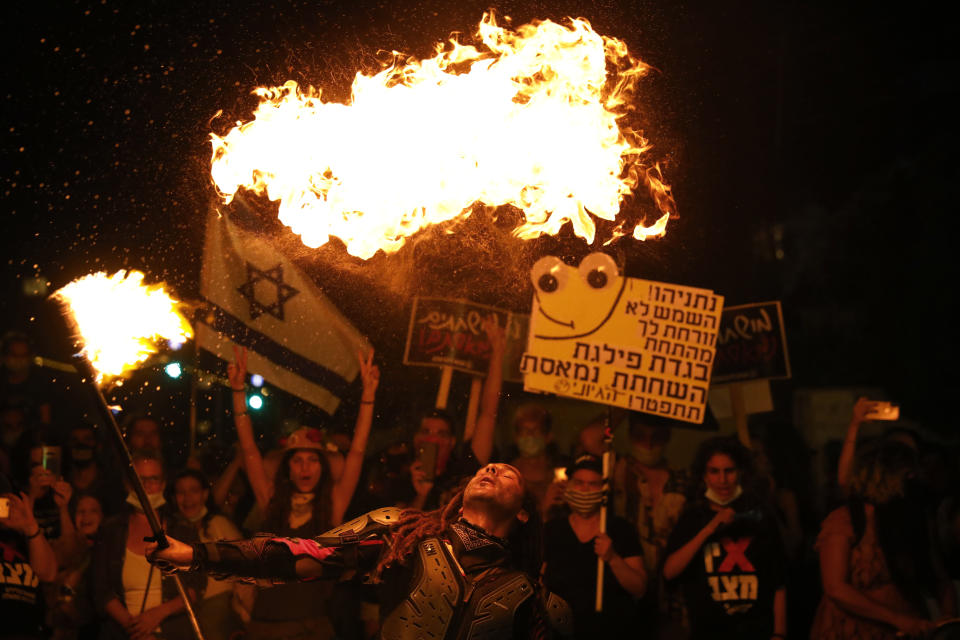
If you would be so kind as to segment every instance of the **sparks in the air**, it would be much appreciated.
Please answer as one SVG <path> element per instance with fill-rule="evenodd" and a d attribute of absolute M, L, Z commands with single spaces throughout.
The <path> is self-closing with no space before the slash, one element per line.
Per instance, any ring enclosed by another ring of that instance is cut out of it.
<path fill-rule="evenodd" d="M 279 203 L 279 218 L 313 248 L 325 244 L 332 235 L 343 241 L 351 254 L 367 259 L 379 250 L 394 252 L 419 229 L 468 215 L 475 202 L 491 207 L 511 205 L 523 211 L 525 221 L 513 231 L 521 239 L 556 233 L 566 224 L 591 244 L 597 235 L 596 218 L 618 222 L 618 233 L 641 239 L 662 234 L 674 206 L 669 187 L 646 158 L 650 145 L 641 133 L 625 126 L 623 116 L 634 106 L 637 84 L 649 67 L 632 56 L 623 41 L 597 34 L 586 20 L 574 19 L 564 26 L 545 19 L 514 29 L 499 26 L 492 14 L 486 14 L 478 27 L 476 47 L 452 41 L 436 46 L 436 56 L 422 61 L 396 55 L 393 64 L 375 75 L 356 74 L 349 104 L 323 101 L 320 89 L 303 89 L 293 82 L 254 91 L 262 99 L 251 122 L 240 122 L 224 136 L 213 135 L 212 178 L 226 203 L 243 187 Z M 654 201 L 647 228 L 640 216 L 618 220 L 623 199 L 643 184 Z"/>
<path fill-rule="evenodd" d="M 180 303 L 165 291 L 162 284 L 144 285 L 144 273 L 136 271 L 119 271 L 111 276 L 103 272 L 87 275 L 72 282 L 55 292 L 52 296 L 66 305 L 76 326 L 83 353 L 89 360 L 98 374 L 98 384 L 122 376 L 157 352 L 158 346 L 169 342 L 182 343 L 192 337 L 192 328 L 179 309 Z"/>

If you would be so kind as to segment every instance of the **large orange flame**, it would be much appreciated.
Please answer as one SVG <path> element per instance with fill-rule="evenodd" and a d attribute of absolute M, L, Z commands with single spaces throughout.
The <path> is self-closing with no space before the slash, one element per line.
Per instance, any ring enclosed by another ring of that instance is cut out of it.
<path fill-rule="evenodd" d="M 122 376 L 157 352 L 157 343 L 163 341 L 182 343 L 192 336 L 192 327 L 179 310 L 179 303 L 164 290 L 162 284 L 143 285 L 144 274 L 137 271 L 120 271 L 111 276 L 103 272 L 87 275 L 68 284 L 54 293 L 52 297 L 66 304 L 73 319 L 83 346 L 83 352 L 98 373 L 98 383 Z"/>
<path fill-rule="evenodd" d="M 465 216 L 476 201 L 492 207 L 509 204 L 522 210 L 526 221 L 514 231 L 522 239 L 557 233 L 568 220 L 576 234 L 593 243 L 597 229 L 594 217 L 615 221 L 623 198 L 642 182 L 649 188 L 662 215 L 653 227 L 635 226 L 634 238 L 662 235 L 673 204 L 668 185 L 642 159 L 649 146 L 641 134 L 619 124 L 638 81 L 649 68 L 631 55 L 622 41 L 596 34 L 586 20 L 576 19 L 564 27 L 546 19 L 512 30 L 498 26 L 492 13 L 484 15 L 478 29 L 479 48 L 451 41 L 437 46 L 435 57 L 421 61 L 396 57 L 393 65 L 372 76 L 357 73 L 349 105 L 322 101 L 320 89 L 301 90 L 295 82 L 254 91 L 262 99 L 251 122 L 239 123 L 224 137 L 213 135 L 212 178 L 227 204 L 242 186 L 279 202 L 279 216 L 309 247 L 321 246 L 333 235 L 341 239 L 351 254 L 367 259 L 379 250 L 394 252 L 413 234 L 426 226 Z"/>

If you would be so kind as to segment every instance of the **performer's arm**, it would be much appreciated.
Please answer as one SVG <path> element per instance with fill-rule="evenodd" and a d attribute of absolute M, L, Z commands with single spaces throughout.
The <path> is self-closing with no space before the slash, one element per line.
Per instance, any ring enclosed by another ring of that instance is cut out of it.
<path fill-rule="evenodd" d="M 349 450 L 346 456 L 343 472 L 335 484 L 332 491 L 333 523 L 340 524 L 356 489 L 361 474 L 365 450 L 373 419 L 375 394 L 378 386 L 380 374 L 379 369 L 373 362 L 374 351 L 371 347 L 368 355 L 359 354 L 363 390 L 354 433 Z"/>
<path fill-rule="evenodd" d="M 243 464 L 249 481 L 254 493 L 257 505 L 265 513 L 273 492 L 273 487 L 264 468 L 262 456 L 255 441 L 251 419 L 247 410 L 245 387 L 247 356 L 245 348 L 234 348 L 235 362 L 228 365 L 228 376 L 232 390 L 234 421 L 240 446 L 243 453 Z"/>
<path fill-rule="evenodd" d="M 506 345 L 506 329 L 499 326 L 496 315 L 492 314 L 483 321 L 483 329 L 487 334 L 492 347 L 488 373 L 483 385 L 481 396 L 479 414 L 477 418 L 475 429 L 470 445 L 477 460 L 481 466 L 488 464 L 492 455 L 494 435 L 500 395 L 503 380 L 502 369 L 503 358 Z"/>
<path fill-rule="evenodd" d="M 377 539 L 335 546 L 324 546 L 311 539 L 258 536 L 240 541 L 186 544 L 168 537 L 169 547 L 158 552 L 152 545 L 148 547 L 149 559 L 165 570 L 196 571 L 207 573 L 218 579 L 236 578 L 246 581 L 264 581 L 272 583 L 281 583 L 339 578 L 347 570 L 356 568 L 369 569 L 382 552 L 383 540 Z"/>
<path fill-rule="evenodd" d="M 269 536 L 258 536 L 248 540 L 197 544 L 189 545 L 168 537 L 169 547 L 157 551 L 155 543 L 147 546 L 149 560 L 165 570 L 202 571 L 218 578 L 236 578 L 277 583 L 322 579 L 336 579 L 349 570 L 368 571 L 374 567 L 384 548 L 384 537 L 390 526 L 399 519 L 399 509 L 380 509 L 360 517 L 315 539 L 282 538 Z"/>

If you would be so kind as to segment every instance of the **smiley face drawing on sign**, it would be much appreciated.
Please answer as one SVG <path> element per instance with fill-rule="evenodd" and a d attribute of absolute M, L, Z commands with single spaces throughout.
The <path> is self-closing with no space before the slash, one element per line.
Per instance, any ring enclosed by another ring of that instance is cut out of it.
<path fill-rule="evenodd" d="M 581 261 L 578 267 L 569 266 L 555 256 L 546 256 L 537 261 L 531 270 L 531 276 L 536 304 L 535 312 L 539 317 L 532 320 L 531 326 L 538 327 L 534 338 L 548 340 L 564 340 L 588 336 L 594 333 L 608 321 L 621 300 L 628 278 L 622 276 L 614 259 L 605 253 L 591 253 Z"/>

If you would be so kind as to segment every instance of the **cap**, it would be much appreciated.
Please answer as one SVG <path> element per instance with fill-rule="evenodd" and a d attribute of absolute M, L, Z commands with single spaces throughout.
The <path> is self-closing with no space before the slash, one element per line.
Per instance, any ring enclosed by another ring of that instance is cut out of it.
<path fill-rule="evenodd" d="M 310 449 L 322 451 L 326 451 L 323 434 L 321 430 L 315 428 L 303 426 L 295 430 L 286 437 L 281 439 L 280 443 L 285 450 L 302 449 Z"/>
<path fill-rule="evenodd" d="M 582 469 L 587 469 L 602 475 L 603 471 L 602 462 L 601 458 L 587 454 L 579 457 L 570 465 L 567 467 L 566 472 L 568 478 L 572 477 L 575 472 Z"/>

